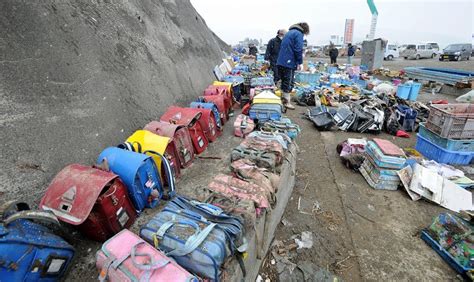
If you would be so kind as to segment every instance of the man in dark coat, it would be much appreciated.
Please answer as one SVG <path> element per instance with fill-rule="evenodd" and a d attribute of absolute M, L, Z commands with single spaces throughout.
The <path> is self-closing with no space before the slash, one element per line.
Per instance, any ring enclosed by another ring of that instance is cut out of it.
<path fill-rule="evenodd" d="M 335 46 L 336 45 L 332 44 L 330 45 L 329 54 L 331 62 L 329 63 L 334 64 L 338 63 L 337 62 L 337 59 L 339 51 L 338 50 Z"/>
<path fill-rule="evenodd" d="M 281 29 L 277 31 L 277 36 L 269 40 L 268 44 L 267 45 L 265 56 L 265 60 L 269 61 L 270 63 L 270 67 L 273 72 L 274 78 L 274 82 L 277 83 L 280 79 L 278 72 L 277 61 L 281 43 L 282 39 L 286 33 L 286 30 L 282 29 Z"/>
<path fill-rule="evenodd" d="M 278 70 L 281 80 L 282 98 L 284 106 L 288 109 L 296 109 L 291 103 L 291 98 L 290 94 L 292 90 L 294 75 L 295 70 L 302 68 L 303 59 L 304 35 L 309 35 L 309 25 L 305 22 L 292 25 L 282 40 L 277 61 Z"/>
<path fill-rule="evenodd" d="M 256 46 L 254 46 L 256 45 L 252 43 L 250 44 L 249 45 L 249 55 L 255 56 L 256 57 L 258 53 L 258 50 Z"/>

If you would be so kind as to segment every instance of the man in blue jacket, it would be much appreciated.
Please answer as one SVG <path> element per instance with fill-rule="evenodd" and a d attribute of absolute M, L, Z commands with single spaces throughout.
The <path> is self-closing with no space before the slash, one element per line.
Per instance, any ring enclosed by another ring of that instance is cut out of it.
<path fill-rule="evenodd" d="M 281 29 L 277 31 L 277 36 L 269 40 L 268 44 L 267 45 L 265 56 L 265 60 L 269 61 L 270 63 L 270 68 L 273 72 L 274 78 L 274 82 L 277 83 L 280 79 L 278 72 L 277 61 L 280 49 L 280 44 L 281 46 L 282 39 L 286 33 L 286 29 Z"/>
<path fill-rule="evenodd" d="M 277 61 L 278 70 L 281 81 L 282 98 L 284 106 L 288 109 L 296 109 L 291 103 L 291 94 L 294 76 L 294 71 L 301 68 L 303 61 L 304 35 L 309 35 L 309 26 L 307 23 L 303 22 L 291 26 L 289 30 L 284 37 L 281 43 L 279 55 Z"/>
<path fill-rule="evenodd" d="M 347 54 L 348 55 L 347 60 L 347 64 L 352 65 L 352 59 L 355 54 L 355 46 L 354 46 L 350 43 L 348 43 L 348 47 Z"/>

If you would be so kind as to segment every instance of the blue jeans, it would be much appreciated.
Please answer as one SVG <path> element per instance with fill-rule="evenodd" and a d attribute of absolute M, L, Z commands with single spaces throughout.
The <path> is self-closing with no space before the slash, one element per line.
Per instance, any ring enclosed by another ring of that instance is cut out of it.
<path fill-rule="evenodd" d="M 347 64 L 351 64 L 352 66 L 352 60 L 353 56 L 348 56 L 347 59 Z"/>
<path fill-rule="evenodd" d="M 278 69 L 279 75 L 281 79 L 281 90 L 286 93 L 290 93 L 292 91 L 294 84 L 294 70 L 286 67 L 280 66 L 278 66 Z"/>

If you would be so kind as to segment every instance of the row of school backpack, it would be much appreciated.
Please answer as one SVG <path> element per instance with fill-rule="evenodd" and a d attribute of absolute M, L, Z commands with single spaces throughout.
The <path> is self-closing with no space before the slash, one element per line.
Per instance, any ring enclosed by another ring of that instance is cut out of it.
<path fill-rule="evenodd" d="M 70 224 L 88 238 L 102 242 L 114 236 L 133 237 L 126 229 L 130 227 L 143 209 L 156 207 L 160 200 L 172 199 L 176 194 L 175 179 L 180 176 L 181 169 L 190 166 L 196 154 L 203 153 L 209 142 L 213 142 L 221 133 L 223 124 L 228 120 L 232 105 L 232 83 L 215 82 L 212 94 L 208 89 L 188 108 L 170 107 L 161 118 L 146 125 L 143 130 L 138 130 L 118 146 L 106 148 L 98 157 L 95 166 L 76 164 L 68 165 L 55 176 L 38 205 L 42 211 L 30 211 L 26 204 L 8 202 L 0 207 L 0 279 L 6 281 L 33 280 L 54 281 L 60 279 L 70 266 L 74 253 L 74 248 L 62 238 L 69 235 L 61 231 L 59 236 L 52 230 L 61 229 L 60 222 Z M 154 256 L 140 253 L 144 246 L 139 244 L 129 250 L 130 262 L 145 272 L 145 277 L 155 269 L 161 268 L 160 264 L 172 265 L 176 269 L 169 273 L 178 273 L 181 268 L 170 259 L 152 266 L 148 259 Z M 120 263 L 116 261 L 110 267 L 116 269 Z M 118 277 L 109 281 L 124 281 Z M 52 223 L 60 227 L 52 229 Z M 188 278 L 194 275 L 183 275 Z M 122 262 L 128 259 L 122 257 Z"/>

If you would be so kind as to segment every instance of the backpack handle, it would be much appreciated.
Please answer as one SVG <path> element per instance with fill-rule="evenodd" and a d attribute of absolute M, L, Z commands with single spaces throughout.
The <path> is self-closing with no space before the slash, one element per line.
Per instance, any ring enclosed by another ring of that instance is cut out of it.
<path fill-rule="evenodd" d="M 59 221 L 55 215 L 51 212 L 47 211 L 38 211 L 24 210 L 26 211 L 21 211 L 17 212 L 3 220 L 4 225 L 8 225 L 13 222 L 20 219 L 25 219 L 36 220 L 44 222 L 51 223 L 59 225 Z"/>
<path fill-rule="evenodd" d="M 159 156 L 161 160 L 162 164 L 163 167 L 164 165 L 165 170 L 165 174 L 168 181 L 169 188 L 169 192 L 164 196 L 169 199 L 173 198 L 176 194 L 175 180 L 173 174 L 173 170 L 167 158 L 165 157 L 161 154 L 151 150 L 148 150 L 143 152 L 145 154 L 151 154 Z"/>
<path fill-rule="evenodd" d="M 32 211 L 27 203 L 16 200 L 6 202 L 0 206 L 0 223 L 2 223 L 6 226 L 15 221 L 21 219 L 28 219 L 40 221 L 60 225 L 59 221 L 56 216 L 52 212 L 48 211 Z"/>

